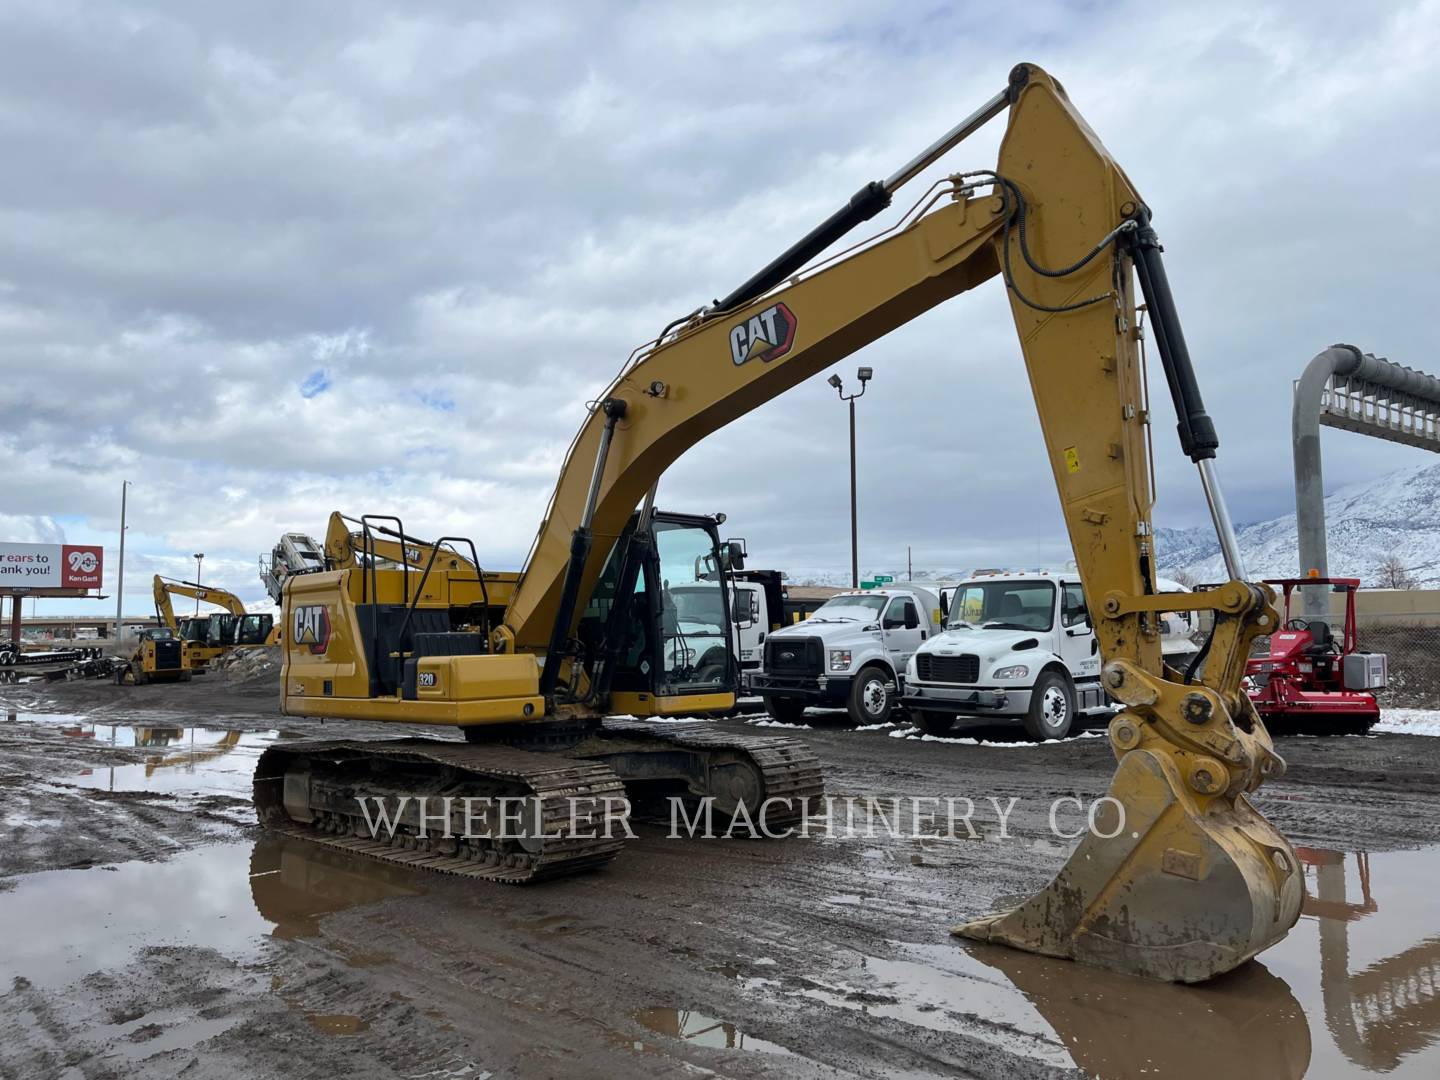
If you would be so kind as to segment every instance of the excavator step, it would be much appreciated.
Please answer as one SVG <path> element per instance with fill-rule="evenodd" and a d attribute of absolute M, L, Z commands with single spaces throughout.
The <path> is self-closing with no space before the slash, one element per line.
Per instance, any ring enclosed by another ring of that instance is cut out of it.
<path fill-rule="evenodd" d="M 260 822 L 274 831 L 394 864 L 509 884 L 520 884 L 566 876 L 603 866 L 619 852 L 626 836 L 622 821 L 624 790 L 620 778 L 602 764 L 499 746 L 478 746 L 421 739 L 307 742 L 271 746 L 260 758 L 254 776 L 254 800 Z M 467 835 L 461 820 L 448 838 L 435 823 L 449 796 L 453 813 L 463 813 L 464 798 L 526 800 L 511 805 L 531 808 L 523 837 Z M 383 831 L 372 830 L 358 799 L 384 799 L 397 827 Z M 430 828 L 423 831 L 406 808 L 428 813 Z M 428 802 L 417 807 L 413 800 L 424 797 Z"/>

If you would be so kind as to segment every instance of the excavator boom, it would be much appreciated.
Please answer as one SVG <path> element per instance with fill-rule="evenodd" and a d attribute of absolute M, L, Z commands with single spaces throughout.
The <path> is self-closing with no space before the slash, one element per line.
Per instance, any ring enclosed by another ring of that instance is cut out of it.
<path fill-rule="evenodd" d="M 315 659 L 324 644 L 304 637 L 287 654 L 286 707 L 405 720 L 442 713 L 464 727 L 605 713 L 608 666 L 627 643 L 624 604 L 647 591 L 653 612 L 669 588 L 636 579 L 632 564 L 648 550 L 654 488 L 666 468 L 700 439 L 924 312 L 996 276 L 1005 283 L 1045 442 L 1100 650 L 1105 689 L 1125 706 L 1108 731 L 1120 767 L 1085 839 L 1054 881 L 1020 907 L 960 926 L 962 935 L 1159 979 L 1196 982 L 1233 968 L 1280 938 L 1298 918 L 1302 887 L 1294 851 L 1249 802 L 1249 794 L 1285 768 L 1241 686 L 1251 641 L 1277 626 L 1271 590 L 1245 581 L 1233 532 L 1212 467 L 1219 440 L 1205 411 L 1145 203 L 1056 82 L 1034 65 L 1020 65 L 1003 91 L 886 181 L 866 185 L 837 213 L 724 299 L 675 322 L 636 354 L 601 396 L 572 444 L 524 571 L 488 641 L 472 655 L 427 655 L 451 644 L 435 640 L 411 651 L 403 634 L 384 654 L 408 670 L 403 694 L 351 705 L 320 685 L 336 664 Z M 1156 588 L 1147 394 L 1134 282 L 1138 281 L 1176 412 L 1181 449 L 1196 464 L 1231 576 L 1228 584 L 1182 601 L 1215 619 L 1210 640 L 1183 673 L 1165 665 L 1160 616 L 1180 602 Z M 996 168 L 950 176 L 927 191 L 898 225 L 806 271 L 814 256 L 887 205 L 896 189 L 984 123 L 1009 110 Z M 287 605 L 348 641 L 366 637 L 368 586 L 314 577 L 287 590 Z M 340 630 L 326 604 L 348 587 Z M 593 630 L 596 607 L 612 609 L 602 637 Z M 277 805 L 281 772 L 269 774 L 271 806 Z M 751 783 L 750 793 L 773 790 L 768 779 Z M 679 696 L 671 709 L 709 698 Z"/>
<path fill-rule="evenodd" d="M 273 616 L 266 614 L 247 614 L 244 602 L 228 590 L 154 575 L 152 592 L 157 615 L 161 623 L 190 643 L 190 653 L 197 669 L 203 669 L 213 660 L 235 646 L 253 646 L 276 643 L 273 633 Z M 175 613 L 171 597 L 177 595 L 214 605 L 223 609 L 225 614 L 215 614 L 196 620 L 187 620 L 183 630 Z"/>

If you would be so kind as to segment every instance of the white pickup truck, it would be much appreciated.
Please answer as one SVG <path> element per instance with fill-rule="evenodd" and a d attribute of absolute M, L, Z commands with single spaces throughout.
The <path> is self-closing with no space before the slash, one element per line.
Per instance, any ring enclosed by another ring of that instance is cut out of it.
<path fill-rule="evenodd" d="M 1061 573 L 1014 572 L 982 575 L 957 585 L 949 598 L 946 629 L 923 644 L 908 661 L 902 705 L 921 729 L 936 736 L 949 732 L 958 717 L 993 717 L 1020 720 L 1033 740 L 1060 739 L 1070 732 L 1080 713 L 1112 708 L 1100 683 L 1100 653 L 1077 572 Z M 1187 620 L 1163 618 L 1162 652 L 1174 663 L 1195 652 Z M 1184 591 L 1182 586 L 1167 582 L 1161 591 Z"/>
<path fill-rule="evenodd" d="M 883 588 L 841 593 L 831 598 L 804 621 L 771 632 L 764 641 L 763 670 L 748 677 L 749 688 L 763 698 L 768 713 L 778 721 L 799 723 L 807 706 L 844 707 L 857 726 L 886 722 L 904 689 L 904 673 L 911 656 L 942 628 L 939 598 L 933 591 L 908 585 L 890 585 Z"/>

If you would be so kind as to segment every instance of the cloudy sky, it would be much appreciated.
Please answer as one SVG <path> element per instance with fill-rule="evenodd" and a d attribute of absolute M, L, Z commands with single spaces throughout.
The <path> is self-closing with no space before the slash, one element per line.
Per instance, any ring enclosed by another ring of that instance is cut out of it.
<path fill-rule="evenodd" d="M 1290 509 L 1289 386 L 1311 354 L 1338 339 L 1435 372 L 1440 170 L 1440 4 L 1266 3 L 906 3 L 508 4 L 9 0 L 0 37 L 0 461 L 0 538 L 105 543 L 112 577 L 122 479 L 131 481 L 126 611 L 148 611 L 151 572 L 186 573 L 203 550 L 206 578 L 261 601 L 254 559 L 288 529 L 320 533 L 330 511 L 399 513 L 417 534 L 470 533 L 487 567 L 518 568 L 583 409 L 631 350 L 676 315 L 729 290 L 871 179 L 883 177 L 1002 86 L 1013 63 L 1032 59 L 1055 73 L 1154 208 L 1182 316 L 1222 442 L 1220 467 L 1237 520 L 1263 519 Z M 860 408 L 861 566 L 943 566 L 1061 561 L 1069 557 L 1002 289 L 996 281 L 903 328 L 836 369 L 849 380 L 858 362 L 878 372 Z M 761 566 L 843 569 L 848 563 L 846 421 L 832 390 L 815 378 L 695 447 L 661 482 L 664 507 L 726 512 Z M 1192 469 L 1175 450 L 1168 402 L 1157 402 L 1158 525 L 1187 526 L 1206 520 Z M 1421 452 L 1327 431 L 1329 487 L 1414 463 Z M 934 173 L 993 164 L 999 123 L 952 154 Z"/>

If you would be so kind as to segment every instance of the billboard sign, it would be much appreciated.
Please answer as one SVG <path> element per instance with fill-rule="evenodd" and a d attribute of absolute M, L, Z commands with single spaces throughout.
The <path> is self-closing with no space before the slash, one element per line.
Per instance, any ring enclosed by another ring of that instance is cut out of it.
<path fill-rule="evenodd" d="M 99 546 L 0 542 L 0 589 L 98 589 L 101 584 L 103 569 L 103 549 Z"/>

